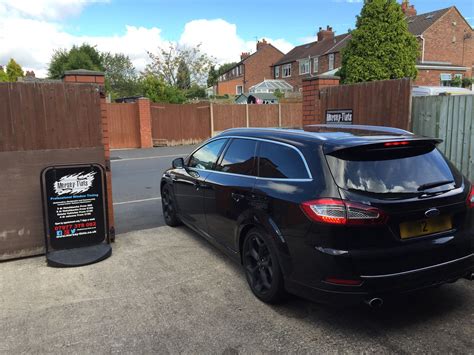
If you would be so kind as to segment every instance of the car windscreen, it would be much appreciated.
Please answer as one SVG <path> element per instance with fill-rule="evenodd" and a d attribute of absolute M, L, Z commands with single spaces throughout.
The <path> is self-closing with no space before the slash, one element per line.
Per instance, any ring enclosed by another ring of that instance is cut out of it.
<path fill-rule="evenodd" d="M 361 191 L 369 193 L 382 194 L 409 194 L 427 191 L 431 192 L 448 190 L 454 188 L 459 182 L 459 174 L 454 172 L 442 154 L 432 145 L 427 146 L 384 149 L 365 149 L 364 147 L 339 151 L 326 156 L 331 172 L 338 186 L 344 189 Z"/>

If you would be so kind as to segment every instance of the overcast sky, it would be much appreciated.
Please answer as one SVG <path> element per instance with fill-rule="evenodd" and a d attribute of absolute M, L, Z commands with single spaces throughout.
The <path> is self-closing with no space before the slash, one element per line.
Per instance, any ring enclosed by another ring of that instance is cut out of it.
<path fill-rule="evenodd" d="M 73 44 L 90 43 L 102 51 L 121 52 L 129 55 L 138 70 L 142 70 L 148 61 L 147 51 L 156 51 L 158 47 L 165 46 L 171 41 L 189 45 L 202 44 L 202 49 L 220 63 L 238 60 L 241 52 L 255 50 L 256 38 L 265 38 L 285 53 L 296 45 L 314 40 L 318 27 L 331 25 L 339 35 L 354 27 L 355 18 L 362 6 L 362 0 L 256 0 L 250 1 L 206 0 L 18 0 L 0 0 L 0 65 L 5 65 L 12 56 L 27 70 L 34 70 L 38 77 L 46 77 L 47 65 L 55 48 L 70 48 Z M 419 14 L 455 5 L 472 25 L 474 25 L 474 0 L 412 0 Z"/>

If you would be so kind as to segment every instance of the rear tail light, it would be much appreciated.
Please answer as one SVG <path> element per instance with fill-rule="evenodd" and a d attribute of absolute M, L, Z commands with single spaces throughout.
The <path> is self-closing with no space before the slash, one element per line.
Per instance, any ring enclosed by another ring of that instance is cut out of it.
<path fill-rule="evenodd" d="M 380 210 L 371 206 L 337 199 L 320 199 L 302 203 L 301 206 L 303 210 L 309 218 L 317 222 L 330 224 L 345 225 L 375 225 L 384 224 L 387 220 L 387 216 Z"/>
<path fill-rule="evenodd" d="M 467 201 L 466 200 L 468 208 L 474 208 L 474 185 L 471 185 L 470 193 L 469 193 Z"/>

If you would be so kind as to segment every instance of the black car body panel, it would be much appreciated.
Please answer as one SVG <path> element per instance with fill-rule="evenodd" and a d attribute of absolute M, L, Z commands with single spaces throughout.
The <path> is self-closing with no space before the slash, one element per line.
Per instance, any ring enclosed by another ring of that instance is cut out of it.
<path fill-rule="evenodd" d="M 179 218 L 237 261 L 241 261 L 241 250 L 246 231 L 255 226 L 261 228 L 270 236 L 278 252 L 278 260 L 284 276 L 285 286 L 290 292 L 319 301 L 331 303 L 354 303 L 373 297 L 385 297 L 456 280 L 474 272 L 474 209 L 468 208 L 466 203 L 472 186 L 435 148 L 439 140 L 416 136 L 403 130 L 380 127 L 360 126 L 339 127 L 313 126 L 306 130 L 266 129 L 234 129 L 226 131 L 204 143 L 185 159 L 185 167 L 167 170 L 163 175 L 162 184 L 171 184 L 177 202 Z M 347 188 L 334 170 L 334 159 L 327 156 L 343 151 L 338 159 L 352 159 L 357 167 L 358 159 L 368 159 L 367 154 L 383 155 L 387 152 L 395 152 L 390 144 L 402 141 L 406 147 L 396 147 L 401 154 L 400 159 L 423 154 L 414 150 L 420 147 L 446 165 L 440 171 L 449 172 L 453 182 L 419 191 L 420 186 L 397 187 L 386 194 Z M 354 204 L 354 213 L 358 213 L 357 206 L 366 206 L 383 212 L 384 222 L 372 225 L 340 225 L 315 221 L 301 205 L 309 201 L 321 201 L 321 199 Z M 420 236 L 401 238 L 401 224 L 429 220 L 431 215 L 451 221 L 450 227 Z M 214 149 L 215 162 L 195 157 L 208 143 L 219 141 Z M 355 157 L 346 158 L 345 153 L 355 148 Z"/>

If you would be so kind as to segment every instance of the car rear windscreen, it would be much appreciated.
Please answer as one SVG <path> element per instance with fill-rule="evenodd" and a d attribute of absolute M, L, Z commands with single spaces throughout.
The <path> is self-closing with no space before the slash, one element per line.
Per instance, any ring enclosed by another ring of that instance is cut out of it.
<path fill-rule="evenodd" d="M 445 182 L 450 182 L 434 188 L 436 190 L 446 190 L 454 187 L 452 182 L 458 180 L 453 176 L 453 171 L 443 156 L 434 146 L 430 145 L 426 147 L 390 149 L 367 149 L 363 148 L 350 149 L 334 152 L 326 156 L 332 174 L 338 186 L 344 189 L 375 193 L 402 193 L 418 193 L 427 184 L 433 184 Z"/>

